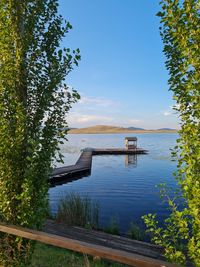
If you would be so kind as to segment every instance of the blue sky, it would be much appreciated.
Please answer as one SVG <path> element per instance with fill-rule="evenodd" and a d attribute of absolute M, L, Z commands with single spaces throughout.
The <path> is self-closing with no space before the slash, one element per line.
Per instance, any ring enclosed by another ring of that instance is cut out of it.
<path fill-rule="evenodd" d="M 168 75 L 164 65 L 165 58 L 162 52 L 163 47 L 159 32 L 159 19 L 155 15 L 159 10 L 159 0 L 59 0 L 60 6 L 60 13 L 72 24 L 73 28 L 67 35 L 62 44 L 66 47 L 75 48 L 80 48 L 82 58 L 78 68 L 75 67 L 73 71 L 67 76 L 67 83 L 78 91 L 82 97 L 79 103 L 75 104 L 68 115 L 69 127 L 85 127 L 98 124 L 122 126 L 126 127 L 129 126 L 141 127 L 149 129 L 155 129 L 165 127 L 178 128 L 178 120 L 172 109 L 173 104 L 172 97 L 172 93 L 168 91 L 168 84 L 167 86 Z"/>

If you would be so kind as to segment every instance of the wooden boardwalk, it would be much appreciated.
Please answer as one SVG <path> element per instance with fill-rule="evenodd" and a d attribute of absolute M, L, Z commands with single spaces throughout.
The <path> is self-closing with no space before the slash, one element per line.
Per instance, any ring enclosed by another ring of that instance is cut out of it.
<path fill-rule="evenodd" d="M 73 165 L 57 168 L 54 169 L 49 181 L 52 187 L 66 182 L 70 182 L 79 179 L 83 177 L 88 176 L 91 174 L 92 161 L 92 156 L 95 155 L 130 155 L 143 154 L 147 154 L 148 152 L 149 151 L 139 148 L 134 149 L 112 148 L 107 148 L 103 149 L 98 149 L 84 150 L 81 154 L 75 165 Z"/>
<path fill-rule="evenodd" d="M 132 155 L 143 154 L 147 154 L 148 152 L 149 151 L 139 148 L 134 149 L 112 148 L 107 148 L 103 149 L 95 149 L 92 151 L 93 155 Z"/>
<path fill-rule="evenodd" d="M 10 234 L 37 241 L 47 244 L 93 256 L 102 258 L 136 267 L 179 267 L 176 265 L 163 261 L 161 253 L 162 249 L 153 245 L 146 243 L 115 236 L 90 230 L 74 227 L 70 228 L 65 225 L 56 223 L 48 220 L 45 228 L 45 232 L 35 230 L 13 225 L 9 225 L 2 222 L 0 224 L 0 232 Z"/>
<path fill-rule="evenodd" d="M 57 223 L 51 220 L 47 220 L 44 230 L 48 233 L 54 234 L 60 236 L 67 237 L 71 239 L 74 239 L 88 243 L 103 246 L 109 248 L 136 254 L 148 257 L 155 259 L 164 260 L 163 252 L 162 248 L 153 244 L 148 243 L 135 240 L 120 236 L 112 235 L 101 231 L 89 230 L 84 228 L 78 227 L 72 226 L 74 227 L 65 226 L 67 225 L 61 223 Z"/>
<path fill-rule="evenodd" d="M 92 152 L 90 151 L 83 151 L 81 154 L 81 155 L 75 165 L 66 166 L 66 167 L 55 168 L 50 179 L 49 180 L 51 185 L 53 186 L 57 185 L 62 184 L 65 182 L 70 182 L 80 178 L 83 177 L 90 175 L 91 171 L 92 161 Z"/>

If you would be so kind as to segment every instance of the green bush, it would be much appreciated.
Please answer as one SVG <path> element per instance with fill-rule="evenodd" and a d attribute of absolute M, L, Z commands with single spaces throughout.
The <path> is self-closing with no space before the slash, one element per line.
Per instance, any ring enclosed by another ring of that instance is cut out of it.
<path fill-rule="evenodd" d="M 164 51 L 166 58 L 166 67 L 169 72 L 170 77 L 168 81 L 171 90 L 176 104 L 174 108 L 178 113 L 181 126 L 179 133 L 179 137 L 173 155 L 176 155 L 178 160 L 177 170 L 175 176 L 180 188 L 182 200 L 182 205 L 180 206 L 172 199 L 167 196 L 171 213 L 164 223 L 164 227 L 160 227 L 155 215 L 150 214 L 143 217 L 148 229 L 153 236 L 152 240 L 158 245 L 162 245 L 165 249 L 165 255 L 170 261 L 185 265 L 188 259 L 193 262 L 195 266 L 200 266 L 200 50 L 199 46 L 200 42 L 200 11 L 199 0 L 166 0 L 161 2 L 162 9 L 158 14 L 161 19 L 161 35 L 164 45 Z"/>
<path fill-rule="evenodd" d="M 35 229 L 41 228 L 47 215 L 48 205 L 48 179 L 52 170 L 52 165 L 55 160 L 62 160 L 62 156 L 59 152 L 59 147 L 65 137 L 62 129 L 67 127 L 66 116 L 71 106 L 79 97 L 76 91 L 70 89 L 64 82 L 66 76 L 72 69 L 75 62 L 76 66 L 80 58 L 79 49 L 72 52 L 68 49 L 60 49 L 60 43 L 64 36 L 73 27 L 58 14 L 58 0 L 8 0 L 0 0 L 0 7 L 0 160 L 0 208 L 1 220 L 8 223 Z M 5 234 L 0 234 L 0 265 L 16 267 L 27 266 L 32 249 L 32 242 L 25 239 Z"/>

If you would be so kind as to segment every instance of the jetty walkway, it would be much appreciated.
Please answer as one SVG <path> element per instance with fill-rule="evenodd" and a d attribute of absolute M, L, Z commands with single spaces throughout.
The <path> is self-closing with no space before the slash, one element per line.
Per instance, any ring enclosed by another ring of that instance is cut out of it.
<path fill-rule="evenodd" d="M 91 173 L 92 161 L 92 157 L 96 155 L 128 155 L 147 154 L 148 152 L 149 151 L 139 148 L 130 149 L 124 148 L 102 148 L 94 149 L 96 148 L 92 149 L 85 149 L 81 154 L 75 165 L 73 165 L 57 168 L 54 169 L 51 176 L 49 180 L 51 186 L 55 186 L 66 182 L 70 182 L 81 178 L 82 177 L 89 176 Z"/>
<path fill-rule="evenodd" d="M 162 248 L 151 244 L 126 238 L 127 237 L 116 236 L 101 232 L 77 227 L 70 227 L 63 224 L 48 220 L 44 228 L 44 231 L 37 231 L 19 226 L 9 225 L 0 221 L 0 232 L 22 237 L 27 239 L 41 242 L 45 244 L 51 245 L 62 248 L 93 256 L 98 259 L 102 258 L 107 260 L 121 263 L 129 266 L 140 267 L 180 267 L 176 265 L 165 261 Z M 191 264 L 186 266 L 192 266 Z"/>

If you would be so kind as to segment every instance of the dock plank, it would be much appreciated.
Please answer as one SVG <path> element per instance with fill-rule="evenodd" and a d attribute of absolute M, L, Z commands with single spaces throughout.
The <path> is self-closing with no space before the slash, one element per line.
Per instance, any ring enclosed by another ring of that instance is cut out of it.
<path fill-rule="evenodd" d="M 61 223 L 57 223 L 51 220 L 47 220 L 45 227 L 45 232 L 62 236 L 97 245 L 106 246 L 106 247 L 140 255 L 150 257 L 156 259 L 164 260 L 163 254 L 163 250 L 161 247 L 148 243 L 130 239 L 125 237 L 112 235 L 110 234 L 99 231 L 85 229 L 80 227 L 70 227 L 65 225 Z"/>
<path fill-rule="evenodd" d="M 149 151 L 140 148 L 132 149 L 115 148 L 106 148 L 104 149 L 94 149 L 93 151 L 93 155 L 108 155 L 106 154 L 111 155 L 126 155 L 143 154 L 147 154 L 148 152 Z"/>
<path fill-rule="evenodd" d="M 99 245 L 89 242 L 81 241 L 76 239 L 63 236 L 63 233 L 57 234 L 53 234 L 46 232 L 39 231 L 18 226 L 6 224 L 2 222 L 0 224 L 0 232 L 1 232 L 18 236 L 32 240 L 38 241 L 46 244 L 55 246 L 86 254 L 94 256 L 98 256 L 98 257 L 125 264 L 136 267 L 177 267 L 177 265 L 169 263 L 159 259 L 155 259 L 150 257 L 144 256 L 136 253 L 132 253 L 122 250 L 111 248 L 107 246 Z"/>

